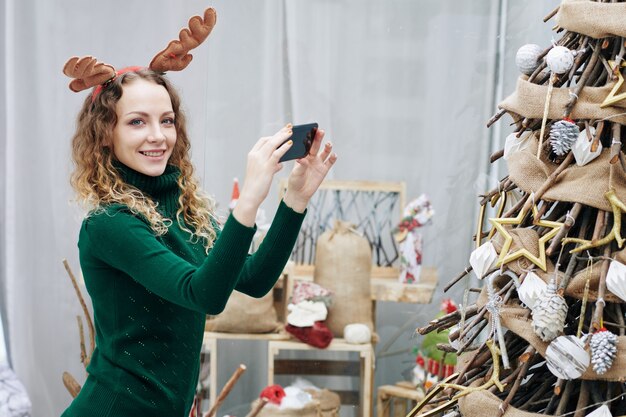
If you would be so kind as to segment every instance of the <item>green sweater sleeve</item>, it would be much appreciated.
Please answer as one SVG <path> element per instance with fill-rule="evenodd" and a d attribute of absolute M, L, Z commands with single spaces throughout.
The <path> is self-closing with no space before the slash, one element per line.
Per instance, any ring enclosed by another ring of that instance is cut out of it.
<path fill-rule="evenodd" d="M 167 300 L 191 309 L 210 314 L 219 314 L 224 308 L 228 298 L 234 288 L 246 262 L 248 250 L 256 228 L 242 226 L 234 217 L 230 216 L 223 228 L 222 232 L 202 264 L 196 267 L 178 256 L 157 239 L 148 224 L 127 211 L 117 209 L 114 213 L 106 212 L 91 216 L 84 222 L 80 235 L 79 246 L 81 250 L 90 251 L 93 256 L 114 268 L 126 274 L 152 292 Z"/>
<path fill-rule="evenodd" d="M 152 292 L 165 299 L 187 308 L 209 314 L 218 314 L 223 310 L 230 295 L 234 288 L 253 297 L 261 297 L 271 290 L 289 258 L 305 214 L 296 213 L 281 201 L 271 226 L 263 242 L 255 254 L 249 256 L 248 251 L 256 228 L 243 226 L 231 215 L 220 232 L 213 247 L 200 266 L 196 267 L 173 252 L 156 237 L 149 225 L 123 207 L 94 215 L 85 221 L 81 230 L 79 245 L 81 250 L 89 253 L 106 264 L 126 274 Z"/>
<path fill-rule="evenodd" d="M 291 209 L 281 200 L 273 221 L 263 241 L 256 252 L 246 261 L 239 277 L 236 289 L 241 292 L 254 297 L 260 298 L 269 292 L 274 286 L 290 256 L 306 213 L 298 213 Z"/>

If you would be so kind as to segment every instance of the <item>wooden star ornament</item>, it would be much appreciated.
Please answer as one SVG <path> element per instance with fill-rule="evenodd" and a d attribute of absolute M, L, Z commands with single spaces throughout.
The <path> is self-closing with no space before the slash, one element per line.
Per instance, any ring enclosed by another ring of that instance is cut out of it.
<path fill-rule="evenodd" d="M 615 61 L 609 61 L 609 65 L 614 71 L 617 77 L 617 82 L 600 106 L 602 108 L 610 106 L 625 99 L 626 99 L 626 92 L 617 95 L 617 93 L 624 82 L 624 78 L 621 72 L 621 68 L 626 67 L 626 62 L 621 62 L 618 69 L 615 64 Z"/>
<path fill-rule="evenodd" d="M 532 204 L 533 225 L 550 229 L 547 233 L 540 237 L 538 242 L 539 246 L 539 254 L 536 256 L 526 249 L 522 248 L 512 253 L 509 253 L 513 238 L 505 226 L 506 225 L 518 225 L 522 223 L 526 215 L 526 211 L 522 210 L 515 218 L 490 218 L 489 221 L 505 240 L 500 253 L 496 266 L 501 266 L 522 257 L 527 259 L 545 272 L 547 271 L 546 250 L 546 245 L 548 241 L 555 237 L 564 223 L 544 220 L 540 219 L 536 205 Z"/>

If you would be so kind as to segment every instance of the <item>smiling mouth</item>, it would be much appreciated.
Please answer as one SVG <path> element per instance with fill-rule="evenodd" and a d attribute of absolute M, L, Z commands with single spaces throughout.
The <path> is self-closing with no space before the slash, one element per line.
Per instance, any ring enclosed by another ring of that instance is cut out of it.
<path fill-rule="evenodd" d="M 164 155 L 165 151 L 166 150 L 161 150 L 163 151 L 149 151 L 143 152 L 145 151 L 140 151 L 141 154 L 150 157 L 159 157 Z"/>

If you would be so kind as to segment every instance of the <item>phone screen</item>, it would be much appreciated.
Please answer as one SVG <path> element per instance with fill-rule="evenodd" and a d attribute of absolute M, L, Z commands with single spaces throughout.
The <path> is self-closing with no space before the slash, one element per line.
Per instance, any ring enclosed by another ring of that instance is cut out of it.
<path fill-rule="evenodd" d="M 282 162 L 302 158 L 308 155 L 318 127 L 318 123 L 308 123 L 310 124 L 294 125 L 292 129 L 293 135 L 286 140 L 293 140 L 293 146 L 278 160 Z"/>

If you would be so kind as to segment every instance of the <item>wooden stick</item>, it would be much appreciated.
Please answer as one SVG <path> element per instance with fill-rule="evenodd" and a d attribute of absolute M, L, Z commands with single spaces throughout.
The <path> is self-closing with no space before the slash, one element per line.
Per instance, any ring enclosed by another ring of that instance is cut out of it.
<path fill-rule="evenodd" d="M 89 333 L 90 345 L 90 351 L 89 355 L 87 355 L 84 363 L 85 367 L 90 363 L 91 354 L 92 354 L 95 348 L 95 332 L 93 322 L 89 311 L 87 307 L 81 291 L 78 285 L 78 282 L 74 274 L 71 269 L 67 260 L 63 259 L 63 263 L 66 270 L 72 282 L 72 284 L 77 295 L 87 321 Z"/>
<path fill-rule="evenodd" d="M 454 324 L 460 320 L 461 313 L 460 309 L 441 317 L 437 319 L 431 320 L 428 325 L 423 327 L 416 330 L 420 335 L 424 335 L 429 333 L 435 330 L 440 330 L 450 323 L 450 327 Z M 476 303 L 472 305 L 467 307 L 465 311 L 466 319 L 474 316 L 477 312 L 477 308 Z"/>
<path fill-rule="evenodd" d="M 77 315 L 76 318 L 79 332 L 80 346 L 80 360 L 81 362 L 84 366 L 86 368 L 88 364 L 88 356 L 86 352 L 84 332 L 83 323 L 80 315 Z"/>
<path fill-rule="evenodd" d="M 574 381 L 567 381 L 560 400 L 556 410 L 556 415 L 560 415 L 564 413 L 569 403 L 570 398 L 573 390 L 574 385 Z"/>
<path fill-rule="evenodd" d="M 474 269 L 470 266 L 468 266 L 456 277 L 449 283 L 444 287 L 443 291 L 446 292 L 453 286 L 468 274 Z"/>
<path fill-rule="evenodd" d="M 261 398 L 260 400 L 251 411 L 251 412 L 246 415 L 246 417 L 256 417 L 263 408 L 268 403 L 268 399 L 266 398 Z"/>
<path fill-rule="evenodd" d="M 213 417 L 222 403 L 229 394 L 238 380 L 245 371 L 246 367 L 244 364 L 240 364 L 219 394 L 212 408 L 202 417 Z"/>
<path fill-rule="evenodd" d="M 487 122 L 487 126 L 488 128 L 490 127 L 506 113 L 506 110 L 504 109 L 500 109 L 495 115 L 491 117 L 491 119 Z"/>
<path fill-rule="evenodd" d="M 601 135 L 604 129 L 605 121 L 601 121 L 597 123 L 595 135 L 592 141 L 591 150 L 592 152 L 596 152 L 600 144 Z"/>
<path fill-rule="evenodd" d="M 529 345 L 525 352 L 520 360 L 522 364 L 518 368 L 520 370 L 513 386 L 509 392 L 506 398 L 500 406 L 498 410 L 498 414 L 497 417 L 502 417 L 505 413 L 509 406 L 511 401 L 516 394 L 520 386 L 522 381 L 526 376 L 528 370 L 536 351 L 532 345 Z"/>
<path fill-rule="evenodd" d="M 619 155 L 621 151 L 622 144 L 621 139 L 621 125 L 618 123 L 612 123 L 612 140 L 610 150 L 610 163 L 615 164 L 619 159 Z"/>
<path fill-rule="evenodd" d="M 602 264 L 602 268 L 599 282 L 598 287 L 597 300 L 595 305 L 596 307 L 593 318 L 592 323 L 592 327 L 596 329 L 601 329 L 601 320 L 603 316 L 603 312 L 605 304 L 604 298 L 606 290 L 606 278 L 610 263 L 608 259 L 604 259 Z M 606 245 L 604 249 L 604 256 L 610 257 L 611 251 L 610 245 Z"/>
<path fill-rule="evenodd" d="M 63 382 L 64 385 L 70 394 L 73 398 L 76 398 L 81 389 L 81 385 L 77 382 L 73 376 L 67 372 L 63 372 L 62 378 Z"/>
<path fill-rule="evenodd" d="M 625 334 L 626 324 L 624 320 L 624 317 L 622 309 L 620 303 L 615 303 L 614 305 L 617 312 L 618 323 L 616 325 L 619 329 L 619 336 L 624 336 Z"/>
<path fill-rule="evenodd" d="M 504 156 L 504 149 L 501 149 L 501 150 L 494 152 L 490 157 L 490 163 L 493 163 Z"/>
<path fill-rule="evenodd" d="M 481 199 L 479 203 L 480 205 L 484 205 L 491 201 L 494 196 L 498 196 L 499 197 L 502 191 L 509 191 L 514 188 L 514 185 L 510 179 L 508 175 L 507 175 L 499 182 L 498 186 L 489 191 L 485 194 L 479 195 Z"/>
<path fill-rule="evenodd" d="M 575 203 L 572 208 L 564 223 L 564 226 L 562 227 L 554 238 L 546 251 L 546 256 L 550 257 L 553 253 L 560 245 L 562 240 L 567 234 L 571 228 L 575 223 L 575 221 L 579 214 L 582 209 L 582 203 Z"/>
<path fill-rule="evenodd" d="M 546 22 L 556 15 L 558 13 L 560 6 L 557 7 L 547 15 L 543 18 L 543 22 L 545 23 Z"/>
<path fill-rule="evenodd" d="M 558 177 L 574 160 L 574 156 L 571 151 L 559 166 L 547 179 L 534 194 L 534 200 L 535 202 L 540 200 L 545 192 L 556 182 Z M 523 210 L 528 211 L 533 203 L 533 199 L 528 199 L 525 204 Z"/>
<path fill-rule="evenodd" d="M 505 213 L 502 217 L 507 218 L 512 217 L 512 216 L 517 214 L 529 200 L 530 194 L 524 194 L 522 198 L 518 201 L 515 206 L 512 207 L 509 211 Z"/>
<path fill-rule="evenodd" d="M 595 42 L 595 45 L 592 45 L 593 52 L 591 58 L 587 62 L 585 69 L 583 73 L 578 81 L 574 91 L 570 93 L 571 98 L 566 105 L 564 117 L 569 117 L 574 107 L 583 88 L 587 83 L 592 72 L 596 65 L 601 50 L 597 42 Z"/>

